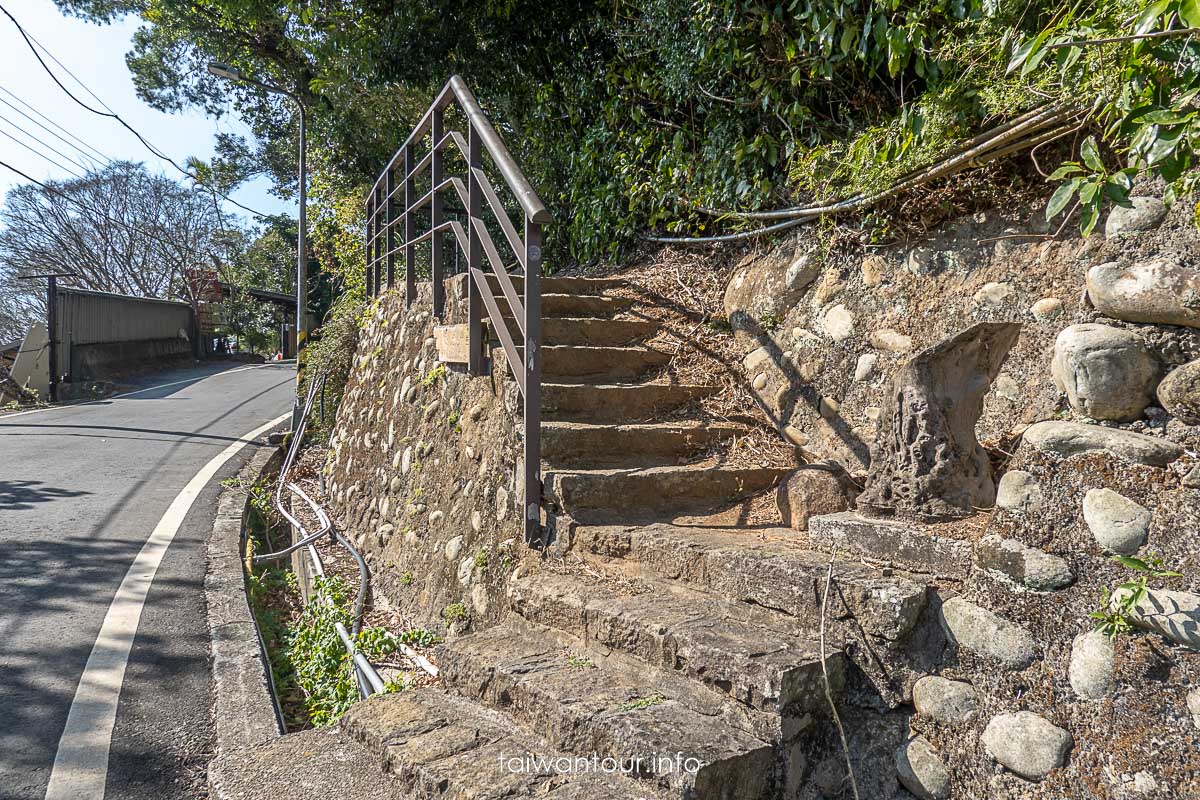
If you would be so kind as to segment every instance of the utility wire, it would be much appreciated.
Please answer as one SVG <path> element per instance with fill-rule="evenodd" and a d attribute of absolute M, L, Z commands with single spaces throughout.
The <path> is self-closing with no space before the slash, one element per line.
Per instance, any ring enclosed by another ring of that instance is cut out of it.
<path fill-rule="evenodd" d="M 92 166 L 85 162 L 78 160 L 78 157 L 74 157 L 60 151 L 47 142 L 41 139 L 7 117 L 0 113 L 0 120 L 15 128 L 23 134 L 53 153 L 66 160 L 73 165 L 77 165 L 87 172 L 92 171 Z M 0 102 L 4 102 L 1 98 Z"/>
<path fill-rule="evenodd" d="M 0 129 L 0 134 L 10 139 L 58 168 L 70 173 L 79 179 L 85 177 L 75 170 L 65 166 L 4 130 Z"/>
<path fill-rule="evenodd" d="M 69 202 L 100 219 L 104 220 L 165 244 L 173 248 L 177 247 L 177 244 L 147 230 L 129 224 L 123 221 L 110 216 L 102 211 L 34 178 L 0 159 L 0 165 L 51 194 Z"/>
<path fill-rule="evenodd" d="M 111 163 L 114 159 L 91 145 L 41 112 L 35 107 L 15 94 L 5 87 L 0 86 L 0 90 L 34 114 L 78 144 L 73 146 L 83 154 L 89 151 L 99 157 L 92 159 L 102 164 Z M 0 101 L 33 121 L 31 117 L 19 108 L 1 97 Z M 44 124 L 36 123 L 48 130 Z"/>
<path fill-rule="evenodd" d="M 134 135 L 150 152 L 173 166 L 184 175 L 201 184 L 200 177 L 181 166 L 169 156 L 152 145 L 143 135 L 110 109 L 77 77 L 67 71 L 80 85 L 106 109 L 102 111 L 84 102 L 68 89 L 46 63 L 38 51 L 38 47 L 17 20 L 4 6 L 0 4 L 0 10 L 14 25 L 41 66 L 64 93 L 80 106 L 95 114 L 115 120 Z M 266 218 L 268 215 L 246 206 L 231 198 L 226 194 L 214 189 L 209 189 L 230 203 L 260 218 Z"/>

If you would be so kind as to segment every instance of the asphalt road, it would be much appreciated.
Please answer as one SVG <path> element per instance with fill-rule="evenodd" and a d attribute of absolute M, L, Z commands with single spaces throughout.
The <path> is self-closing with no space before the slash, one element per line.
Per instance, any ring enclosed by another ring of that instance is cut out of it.
<path fill-rule="evenodd" d="M 76 688 L 116 592 L 133 561 L 175 497 L 194 475 L 233 441 L 290 410 L 294 376 L 292 363 L 245 367 L 234 364 L 215 364 L 142 378 L 141 385 L 177 383 L 105 401 L 0 417 L 0 799 L 43 800 Z M 111 743 L 105 796 L 111 800 L 206 797 L 205 768 L 213 747 L 212 682 L 204 595 L 205 543 L 211 527 L 220 480 L 235 473 L 259 444 L 251 443 L 230 460 L 196 499 L 161 563 L 146 599 L 121 688 Z"/>

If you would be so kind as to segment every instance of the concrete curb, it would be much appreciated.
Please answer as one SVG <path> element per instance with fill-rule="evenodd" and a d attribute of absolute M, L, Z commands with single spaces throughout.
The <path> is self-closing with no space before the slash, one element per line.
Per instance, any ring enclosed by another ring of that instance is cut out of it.
<path fill-rule="evenodd" d="M 269 666 L 261 649 L 256 624 L 248 604 L 241 555 L 241 540 L 247 498 L 240 489 L 226 488 L 220 493 L 212 534 L 208 542 L 205 587 L 212 655 L 216 749 L 209 767 L 209 783 L 215 797 L 220 795 L 222 755 L 273 740 L 282 734 L 269 681 Z M 263 448 L 255 453 L 237 475 L 246 484 L 257 480 L 272 459 L 280 457 L 278 450 Z"/>

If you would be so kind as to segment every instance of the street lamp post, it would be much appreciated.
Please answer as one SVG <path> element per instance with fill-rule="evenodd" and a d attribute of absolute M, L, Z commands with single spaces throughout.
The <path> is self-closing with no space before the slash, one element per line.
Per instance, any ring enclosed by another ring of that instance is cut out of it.
<path fill-rule="evenodd" d="M 269 92 L 280 94 L 291 98 L 297 106 L 299 118 L 298 211 L 298 231 L 296 295 L 296 351 L 297 365 L 296 369 L 297 389 L 293 410 L 293 431 L 298 421 L 299 409 L 299 386 L 301 378 L 300 352 L 306 343 L 309 332 L 309 318 L 307 310 L 306 199 L 307 173 L 306 150 L 306 113 L 304 103 L 297 94 L 278 86 L 250 78 L 231 66 L 213 61 L 207 68 L 209 73 L 227 80 L 255 85 Z"/>

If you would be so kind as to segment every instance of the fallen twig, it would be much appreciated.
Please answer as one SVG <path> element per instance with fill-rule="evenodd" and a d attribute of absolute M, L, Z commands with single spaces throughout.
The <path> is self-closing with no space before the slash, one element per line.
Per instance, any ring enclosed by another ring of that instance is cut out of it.
<path fill-rule="evenodd" d="M 820 632 L 820 655 L 825 693 L 833 719 L 838 730 L 844 753 L 853 795 L 856 800 L 860 800 L 854 769 L 850 754 L 847 738 L 834 700 L 829 677 L 826 658 L 826 614 L 828 597 L 833 577 L 834 568 L 832 559 L 829 564 L 821 603 Z"/>

